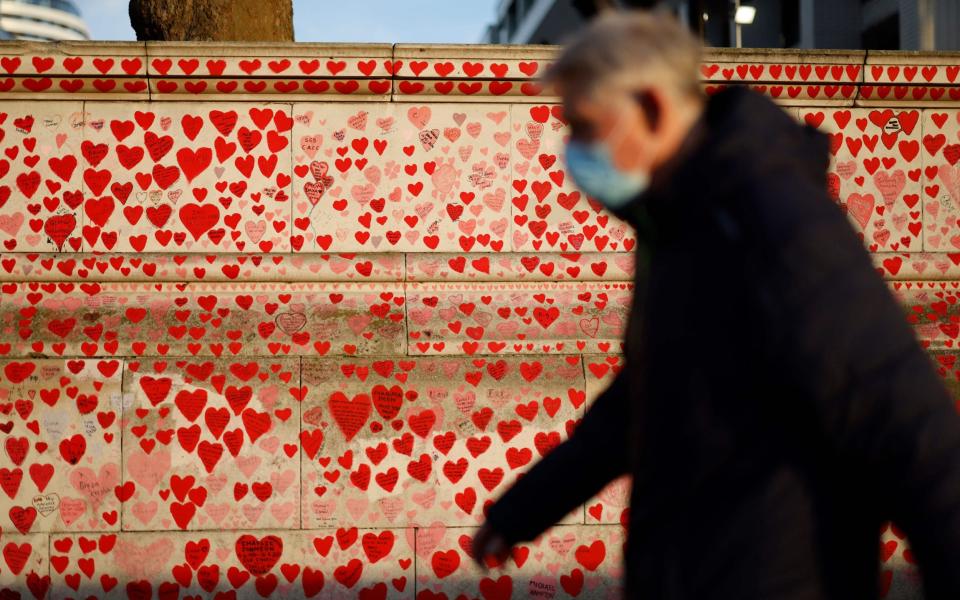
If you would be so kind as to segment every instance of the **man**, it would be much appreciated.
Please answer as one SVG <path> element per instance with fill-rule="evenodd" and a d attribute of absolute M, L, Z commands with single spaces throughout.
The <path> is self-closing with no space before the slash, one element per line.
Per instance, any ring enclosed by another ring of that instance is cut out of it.
<path fill-rule="evenodd" d="M 745 87 L 731 86 L 705 99 L 699 85 L 700 45 L 672 16 L 654 13 L 620 13 L 599 17 L 566 48 L 546 77 L 558 86 L 571 130 L 565 159 L 576 184 L 638 230 L 635 294 L 627 325 L 623 369 L 591 406 L 570 437 L 530 469 L 488 509 L 487 520 L 474 537 L 473 554 L 480 565 L 497 564 L 515 543 L 533 539 L 620 475 L 632 474 L 624 582 L 626 597 L 657 599 L 869 599 L 878 597 L 880 529 L 889 519 L 904 530 L 922 573 L 927 600 L 960 598 L 960 419 L 946 388 L 847 218 L 827 193 L 828 136 L 795 120 L 773 101 Z"/>

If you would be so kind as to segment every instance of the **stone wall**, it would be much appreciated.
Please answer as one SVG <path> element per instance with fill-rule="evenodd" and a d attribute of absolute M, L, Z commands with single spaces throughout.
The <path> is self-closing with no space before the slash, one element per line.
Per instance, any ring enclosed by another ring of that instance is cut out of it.
<path fill-rule="evenodd" d="M 0 455 L 0 583 L 31 597 L 341 597 L 392 598 L 617 597 L 628 481 L 618 480 L 533 543 L 518 548 L 501 571 L 479 572 L 466 552 L 485 505 L 566 435 L 620 368 L 621 332 L 632 292 L 634 232 L 577 191 L 560 166 L 564 123 L 554 97 L 534 80 L 556 51 L 550 47 L 272 44 L 90 43 L 49 45 L 1 43 L 0 65 L 0 403 L 4 450 Z M 789 114 L 832 133 L 831 192 L 844 207 L 953 391 L 957 391 L 958 281 L 960 277 L 960 62 L 957 55 L 884 52 L 710 50 L 701 69 L 705 88 L 746 84 L 773 97 Z M 885 597 L 915 597 L 918 573 L 902 533 L 886 526 L 882 560 Z"/>

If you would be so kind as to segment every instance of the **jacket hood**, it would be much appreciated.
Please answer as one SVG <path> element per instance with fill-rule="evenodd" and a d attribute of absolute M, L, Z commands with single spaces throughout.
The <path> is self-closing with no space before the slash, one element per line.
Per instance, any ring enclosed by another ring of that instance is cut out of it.
<path fill-rule="evenodd" d="M 614 213 L 635 227 L 643 240 L 652 245 L 671 236 L 696 213 L 759 174 L 783 168 L 825 186 L 829 160 L 829 136 L 811 125 L 797 121 L 773 100 L 745 86 L 731 85 L 709 96 L 700 120 L 704 126 L 703 136 L 677 158 L 678 163 L 666 177 L 658 180 L 655 173 L 652 186 Z"/>

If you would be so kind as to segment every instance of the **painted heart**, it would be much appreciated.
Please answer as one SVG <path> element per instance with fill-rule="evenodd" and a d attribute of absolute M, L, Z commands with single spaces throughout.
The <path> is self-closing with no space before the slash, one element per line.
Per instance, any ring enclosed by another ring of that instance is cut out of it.
<path fill-rule="evenodd" d="M 419 131 L 418 138 L 425 151 L 432 150 L 438 139 L 440 133 L 438 129 L 432 129 L 428 130 Z"/>
<path fill-rule="evenodd" d="M 431 118 L 431 109 L 427 106 L 415 106 L 409 108 L 407 112 L 407 119 L 418 129 L 422 129 L 426 127 Z"/>
<path fill-rule="evenodd" d="M 947 165 L 940 165 L 937 169 L 937 174 L 950 196 L 956 207 L 960 207 L 960 167 L 956 167 Z"/>
<path fill-rule="evenodd" d="M 886 171 L 879 171 L 874 174 L 874 181 L 888 209 L 892 206 L 901 193 L 906 183 L 906 175 L 903 170 L 898 170 L 888 174 Z"/>
<path fill-rule="evenodd" d="M 360 430 L 369 418 L 371 410 L 371 398 L 365 394 L 359 394 L 350 399 L 340 391 L 336 391 L 329 397 L 328 406 L 334 419 L 344 436 L 346 441 L 350 441 Z"/>
<path fill-rule="evenodd" d="M 189 203 L 182 206 L 179 210 L 179 216 L 183 224 L 193 237 L 196 242 L 198 240 L 218 223 L 220 218 L 220 210 L 215 204 L 202 204 Z"/>
<path fill-rule="evenodd" d="M 261 538 L 248 534 L 244 534 L 237 538 L 235 545 L 235 553 L 242 566 L 253 575 L 258 577 L 267 574 L 276 564 L 280 559 L 283 552 L 283 542 L 280 537 L 273 535 L 267 535 Z"/>
<path fill-rule="evenodd" d="M 875 200 L 872 194 L 864 194 L 852 193 L 847 199 L 847 204 L 849 213 L 860 226 L 862 230 L 865 229 L 873 213 Z"/>

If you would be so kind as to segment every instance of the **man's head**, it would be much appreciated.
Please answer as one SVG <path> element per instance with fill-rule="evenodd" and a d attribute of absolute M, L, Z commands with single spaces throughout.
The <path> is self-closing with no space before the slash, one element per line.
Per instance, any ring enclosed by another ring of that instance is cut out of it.
<path fill-rule="evenodd" d="M 544 83 L 555 84 L 563 100 L 565 115 L 570 125 L 570 142 L 566 152 L 568 166 L 576 182 L 588 193 L 609 204 L 622 204 L 634 192 L 644 189 L 651 175 L 673 155 L 691 125 L 703 110 L 707 98 L 699 83 L 702 44 L 670 14 L 657 11 L 609 11 L 596 18 L 570 42 L 544 75 Z"/>

